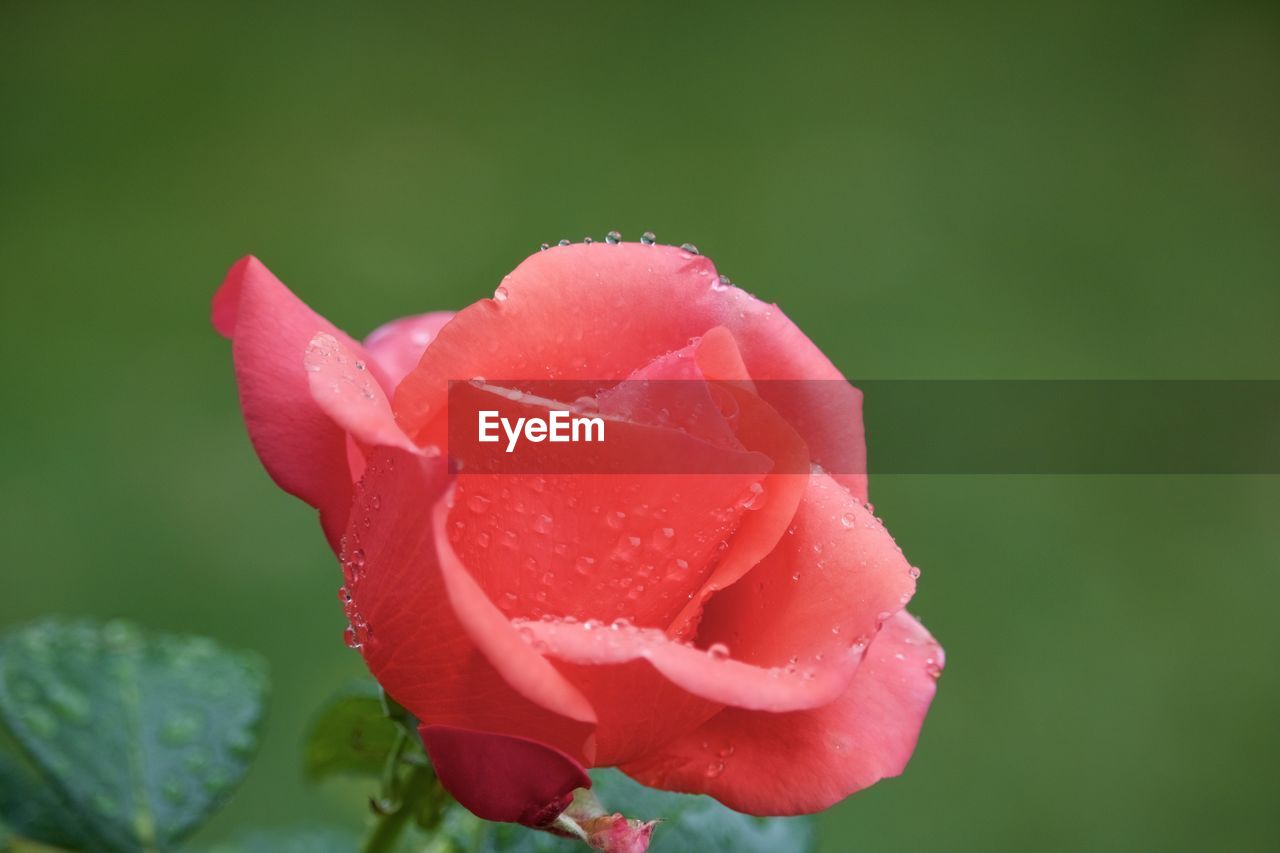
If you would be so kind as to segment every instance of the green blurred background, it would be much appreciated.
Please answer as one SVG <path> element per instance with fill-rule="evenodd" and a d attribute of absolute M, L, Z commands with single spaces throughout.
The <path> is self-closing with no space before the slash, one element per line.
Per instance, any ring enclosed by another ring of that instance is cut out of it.
<path fill-rule="evenodd" d="M 316 308 L 357 336 L 393 316 L 473 302 L 542 241 L 654 229 L 662 242 L 694 241 L 736 282 L 783 307 L 847 373 L 874 378 L 1280 378 L 1280 14 L 1272 2 L 829 5 L 655 3 L 366 6 L 316 3 L 86 4 L 2 1 L 0 5 L 0 256 L 3 260 L 4 411 L 0 429 L 0 538 L 5 568 L 0 625 L 51 612 L 128 616 L 160 628 L 199 632 L 266 653 L 277 679 L 264 753 L 236 798 L 197 838 L 222 838 L 242 827 L 359 821 L 361 788 L 310 787 L 299 778 L 299 740 L 313 707 L 362 665 L 340 642 L 339 574 L 308 509 L 274 489 L 251 452 L 238 413 L 226 344 L 207 327 L 207 299 L 234 258 L 253 251 Z M 1280 678 L 1277 674 L 1280 485 L 1275 477 L 1108 477 L 884 476 L 871 484 L 876 506 L 924 577 L 914 608 L 947 646 L 949 667 L 907 774 L 853 797 L 821 818 L 823 851 L 1261 849 L 1274 845 Z"/>

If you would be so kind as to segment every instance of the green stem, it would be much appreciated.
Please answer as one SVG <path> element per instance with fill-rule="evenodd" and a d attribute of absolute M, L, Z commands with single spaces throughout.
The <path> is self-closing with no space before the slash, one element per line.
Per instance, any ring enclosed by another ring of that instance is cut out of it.
<path fill-rule="evenodd" d="M 362 853 L 386 853 L 393 850 L 403 831 L 420 805 L 432 795 L 436 786 L 436 779 L 433 771 L 426 767 L 413 767 L 403 784 L 395 809 L 386 815 L 381 816 L 362 848 Z"/>

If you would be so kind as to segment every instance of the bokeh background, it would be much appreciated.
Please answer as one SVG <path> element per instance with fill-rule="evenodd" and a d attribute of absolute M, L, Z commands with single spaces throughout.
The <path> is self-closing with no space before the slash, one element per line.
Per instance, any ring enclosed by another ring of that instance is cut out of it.
<path fill-rule="evenodd" d="M 207 300 L 232 260 L 255 252 L 312 305 L 358 336 L 392 316 L 465 304 L 483 296 L 541 241 L 654 229 L 662 242 L 696 242 L 735 282 L 782 306 L 847 373 L 873 378 L 1280 378 L 1280 15 L 1275 4 L 1239 2 L 884 4 L 602 4 L 70 3 L 0 1 L 0 239 L 4 382 L 0 443 L 0 626 L 50 612 L 130 617 L 159 628 L 201 632 L 266 654 L 276 683 L 264 752 L 237 797 L 196 840 L 222 838 L 242 827 L 359 822 L 361 789 L 303 783 L 298 746 L 313 707 L 362 666 L 340 640 L 339 574 L 308 509 L 273 488 L 249 449 L 236 403 L 227 345 L 207 327 Z M 949 667 L 907 774 L 857 795 L 821 818 L 823 851 L 1262 849 L 1274 844 L 1279 702 L 1280 484 L 1275 477 L 883 476 L 871 484 L 876 506 L 924 577 L 914 608 L 947 646 Z"/>

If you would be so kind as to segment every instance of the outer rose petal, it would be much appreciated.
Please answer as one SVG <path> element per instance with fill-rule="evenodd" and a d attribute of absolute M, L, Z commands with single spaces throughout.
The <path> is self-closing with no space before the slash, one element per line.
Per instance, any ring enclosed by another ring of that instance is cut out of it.
<path fill-rule="evenodd" d="M 313 400 L 303 360 L 309 343 L 317 332 L 325 332 L 341 343 L 355 358 L 366 359 L 362 347 L 300 301 L 259 261 L 250 255 L 234 264 L 213 299 L 212 321 L 219 332 L 230 336 L 242 410 L 253 445 L 270 476 L 282 489 L 319 509 L 324 530 L 334 548 L 346 522 L 352 491 L 345 434 Z"/>
<path fill-rule="evenodd" d="M 755 815 L 784 815 L 816 812 L 881 779 L 901 774 L 913 752 L 944 661 L 942 649 L 914 618 L 903 611 L 892 618 L 872 643 L 848 690 L 835 701 L 821 708 L 785 714 L 773 714 L 729 708 L 656 754 L 621 767 L 640 783 L 668 790 L 709 794 L 734 809 Z"/>
<path fill-rule="evenodd" d="M 568 806 L 576 788 L 590 788 L 592 783 L 582 766 L 561 751 L 529 739 L 489 734 L 446 726 L 423 725 L 420 732 L 434 767 L 445 789 L 474 814 L 486 820 L 513 822 L 535 827 L 547 825 Z"/>
<path fill-rule="evenodd" d="M 380 366 L 387 381 L 384 387 L 388 393 L 417 365 L 424 351 L 440 330 L 455 314 L 450 311 L 440 311 L 400 318 L 383 325 L 368 335 L 364 341 L 365 350 Z"/>
<path fill-rule="evenodd" d="M 832 382 L 773 383 L 761 393 L 805 439 L 814 460 L 838 475 L 837 479 L 861 498 L 866 498 L 865 452 L 861 419 L 849 422 L 849 412 L 860 412 L 861 393 L 847 384 L 827 358 L 776 306 L 767 305 L 735 287 L 713 286 L 718 277 L 711 260 L 672 247 L 625 243 L 558 246 L 529 257 L 503 282 L 493 300 L 483 300 L 459 312 L 429 347 L 430 354 L 398 386 L 393 406 L 407 434 L 421 443 L 445 404 L 448 380 L 464 380 L 478 375 L 493 379 L 575 379 L 613 381 L 625 379 L 637 368 L 717 326 L 725 326 L 737 341 L 745 367 L 754 380 L 837 380 Z M 566 333 L 566 317 L 579 318 Z"/>
<path fill-rule="evenodd" d="M 347 530 L 344 559 L 351 601 L 348 615 L 356 625 L 368 625 L 361 651 L 371 672 L 386 690 L 426 725 L 442 725 L 497 734 L 534 737 L 583 763 L 590 762 L 595 717 L 587 701 L 540 657 L 519 644 L 502 649 L 486 638 L 490 653 L 511 655 L 509 662 L 538 682 L 537 699 L 529 698 L 510 685 L 462 628 L 443 583 L 436 554 L 431 508 L 442 498 L 448 479 L 445 463 L 390 448 L 378 448 L 370 455 Z"/>

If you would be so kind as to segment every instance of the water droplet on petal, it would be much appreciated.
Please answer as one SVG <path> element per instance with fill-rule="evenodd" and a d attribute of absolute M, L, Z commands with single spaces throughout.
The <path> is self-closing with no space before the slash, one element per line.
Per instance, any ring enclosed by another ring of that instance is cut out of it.
<path fill-rule="evenodd" d="M 539 250 L 544 251 L 548 250 L 551 246 L 546 242 L 540 244 Z"/>
<path fill-rule="evenodd" d="M 763 486 L 759 483 L 753 483 L 748 489 L 740 504 L 744 509 L 753 511 L 761 509 L 767 501 L 767 497 Z"/>
<path fill-rule="evenodd" d="M 568 239 L 562 239 L 558 241 L 558 246 L 562 247 L 571 245 L 571 241 Z"/>
<path fill-rule="evenodd" d="M 496 288 L 493 299 L 498 302 L 505 302 L 509 295 L 506 287 L 501 285 Z"/>
<path fill-rule="evenodd" d="M 667 551 L 673 546 L 675 535 L 675 530 L 671 527 L 662 527 L 654 530 L 651 539 L 651 544 L 654 549 L 661 551 Z"/>
<path fill-rule="evenodd" d="M 851 512 L 845 512 L 841 518 L 841 523 L 843 527 L 847 529 L 854 528 L 856 525 L 856 516 Z"/>
<path fill-rule="evenodd" d="M 699 253 L 697 246 L 691 243 L 683 243 L 680 248 L 686 252 L 694 255 L 698 255 Z"/>
<path fill-rule="evenodd" d="M 621 235 L 619 231 L 615 230 L 611 230 L 606 235 L 606 243 L 612 245 L 616 245 L 621 242 Z"/>
<path fill-rule="evenodd" d="M 641 236 L 641 243 L 644 245 L 654 245 L 656 241 L 656 235 L 651 231 L 645 231 Z"/>
<path fill-rule="evenodd" d="M 729 658 L 730 652 L 728 646 L 722 643 L 715 643 L 707 648 L 707 655 L 714 660 L 725 660 Z"/>

